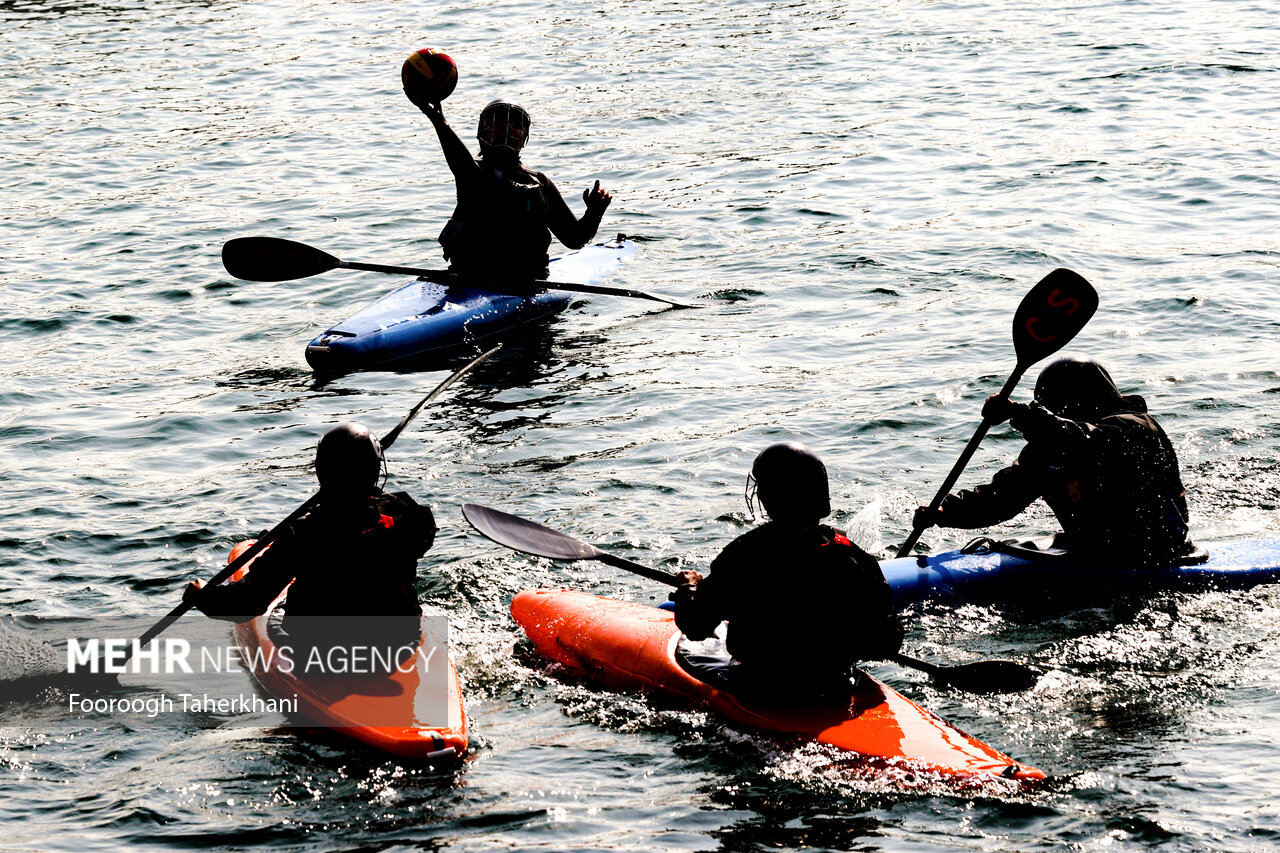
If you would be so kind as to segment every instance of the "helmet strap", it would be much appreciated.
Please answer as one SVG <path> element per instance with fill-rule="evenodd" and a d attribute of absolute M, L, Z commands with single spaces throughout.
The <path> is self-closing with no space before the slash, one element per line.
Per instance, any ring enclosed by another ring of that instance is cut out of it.
<path fill-rule="evenodd" d="M 754 476 L 749 473 L 746 480 L 744 495 L 748 509 L 752 522 L 756 521 L 765 513 L 762 502 L 757 510 L 758 487 L 758 482 Z"/>

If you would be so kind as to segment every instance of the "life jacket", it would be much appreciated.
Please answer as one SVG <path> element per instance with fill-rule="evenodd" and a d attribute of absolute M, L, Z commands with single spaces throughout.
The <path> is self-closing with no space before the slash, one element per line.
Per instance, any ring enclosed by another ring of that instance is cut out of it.
<path fill-rule="evenodd" d="M 331 518 L 322 514 L 304 519 L 298 526 L 298 543 L 294 550 L 296 580 L 289 594 L 289 616 L 347 615 L 352 616 L 416 616 L 420 611 L 414 584 L 418 559 L 433 541 L 435 526 L 429 509 L 412 502 L 407 495 L 380 495 L 371 499 L 365 518 Z"/>
<path fill-rule="evenodd" d="M 799 675 L 840 672 L 851 668 L 874 643 L 868 641 L 882 631 L 891 593 L 876 561 L 854 546 L 843 532 L 822 524 L 797 532 L 771 522 L 741 536 L 713 563 L 710 575 L 724 604 L 729 624 L 727 643 L 730 653 L 745 664 L 773 670 L 784 668 Z"/>
<path fill-rule="evenodd" d="M 548 224 L 549 208 L 538 176 L 515 165 L 504 170 L 484 158 L 477 161 L 480 168 L 479 180 L 459 187 L 459 201 L 451 218 L 439 235 L 445 258 L 459 274 L 497 280 L 500 285 L 509 279 L 524 280 L 546 277 L 551 236 Z"/>
<path fill-rule="evenodd" d="M 1189 538 L 1188 507 L 1174 449 L 1161 427 L 1144 411 L 1126 411 L 1098 419 L 1098 424 L 1116 431 L 1107 442 L 1094 444 L 1102 451 L 1096 455 L 1052 459 L 1047 468 L 1050 480 L 1043 496 L 1063 526 L 1062 546 L 1082 550 L 1100 550 L 1142 563 L 1163 563 L 1194 548 Z"/>

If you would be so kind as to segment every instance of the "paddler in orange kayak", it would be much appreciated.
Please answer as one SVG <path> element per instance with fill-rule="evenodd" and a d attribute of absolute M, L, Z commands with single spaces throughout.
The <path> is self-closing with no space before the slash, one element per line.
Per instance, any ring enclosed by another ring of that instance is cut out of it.
<path fill-rule="evenodd" d="M 858 661 L 880 659 L 898 651 L 903 634 L 890 605 L 891 592 L 877 561 L 838 530 L 819 522 L 831 512 L 827 472 L 821 460 L 805 446 L 790 442 L 771 445 L 756 457 L 748 481 L 748 504 L 754 515 L 754 496 L 758 498 L 770 520 L 735 539 L 715 559 L 706 578 L 694 571 L 680 572 L 681 584 L 673 595 L 676 625 L 691 640 L 706 639 L 727 619 L 726 648 L 733 658 L 728 675 L 733 692 L 788 704 L 849 694 L 850 678 Z"/>
<path fill-rule="evenodd" d="M 531 124 L 528 113 L 518 105 L 495 99 L 480 114 L 477 133 L 482 154 L 477 160 L 446 121 L 440 103 L 423 100 L 407 87 L 406 95 L 432 121 L 457 186 L 457 207 L 438 238 L 451 271 L 509 291 L 518 291 L 532 280 L 548 278 L 548 251 L 553 233 L 569 249 L 581 248 L 594 238 L 612 195 L 596 181 L 593 188 L 582 193 L 587 212 L 579 219 L 571 210 L 557 188 L 543 173 L 529 170 L 521 163 L 520 152 L 528 137 Z"/>
<path fill-rule="evenodd" d="M 1053 544 L 1075 553 L 1096 553 L 1142 565 L 1167 565 L 1196 550 L 1189 537 L 1187 501 L 1174 448 L 1140 396 L 1122 395 L 1104 366 L 1092 360 L 1062 359 L 1049 364 L 1038 378 L 1032 404 L 1021 404 L 993 394 L 984 405 L 983 417 L 994 424 L 1009 420 L 1027 441 L 1015 462 L 995 474 L 990 483 L 946 496 L 936 513 L 921 505 L 915 512 L 916 527 L 981 528 L 1008 521 L 1040 497 L 1050 506 L 1062 527 Z"/>
<path fill-rule="evenodd" d="M 418 559 L 432 546 L 436 529 L 432 513 L 403 492 L 385 493 L 377 485 L 384 462 L 381 445 L 368 429 L 358 424 L 342 424 L 326 433 L 317 446 L 315 466 L 320 489 L 318 506 L 295 522 L 255 559 L 249 572 L 239 581 L 205 589 L 203 580 L 191 581 L 183 598 L 211 618 L 243 623 L 263 613 L 292 580 L 281 627 L 299 644 L 322 645 L 360 639 L 392 643 L 416 641 L 421 613 L 415 586 Z M 353 630 L 376 635 L 357 638 L 342 635 Z"/>

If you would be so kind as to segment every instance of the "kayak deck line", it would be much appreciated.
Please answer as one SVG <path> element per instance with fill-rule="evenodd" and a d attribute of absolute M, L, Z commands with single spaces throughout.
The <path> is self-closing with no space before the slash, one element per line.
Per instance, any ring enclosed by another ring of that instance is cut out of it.
<path fill-rule="evenodd" d="M 676 661 L 675 652 L 680 635 L 671 612 L 646 605 L 604 598 L 572 590 L 527 590 L 517 593 L 511 604 L 512 615 L 542 655 L 569 668 L 584 672 L 607 688 L 623 691 L 649 690 L 707 707 L 736 724 L 777 735 L 797 736 L 850 753 L 874 767 L 887 764 L 967 783 L 1006 781 L 1020 785 L 1046 778 L 1043 771 L 1016 761 L 948 723 L 864 672 L 848 701 L 804 707 L 746 702 L 693 676 Z"/>

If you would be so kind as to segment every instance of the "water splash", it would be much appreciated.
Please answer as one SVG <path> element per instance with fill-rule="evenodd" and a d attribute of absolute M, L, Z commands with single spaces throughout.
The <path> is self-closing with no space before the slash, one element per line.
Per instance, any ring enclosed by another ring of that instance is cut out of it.
<path fill-rule="evenodd" d="M 8 692 L 5 688 L 26 680 L 45 679 L 59 675 L 65 671 L 63 659 L 52 645 L 29 636 L 10 624 L 10 619 L 0 618 L 0 691 Z"/>

